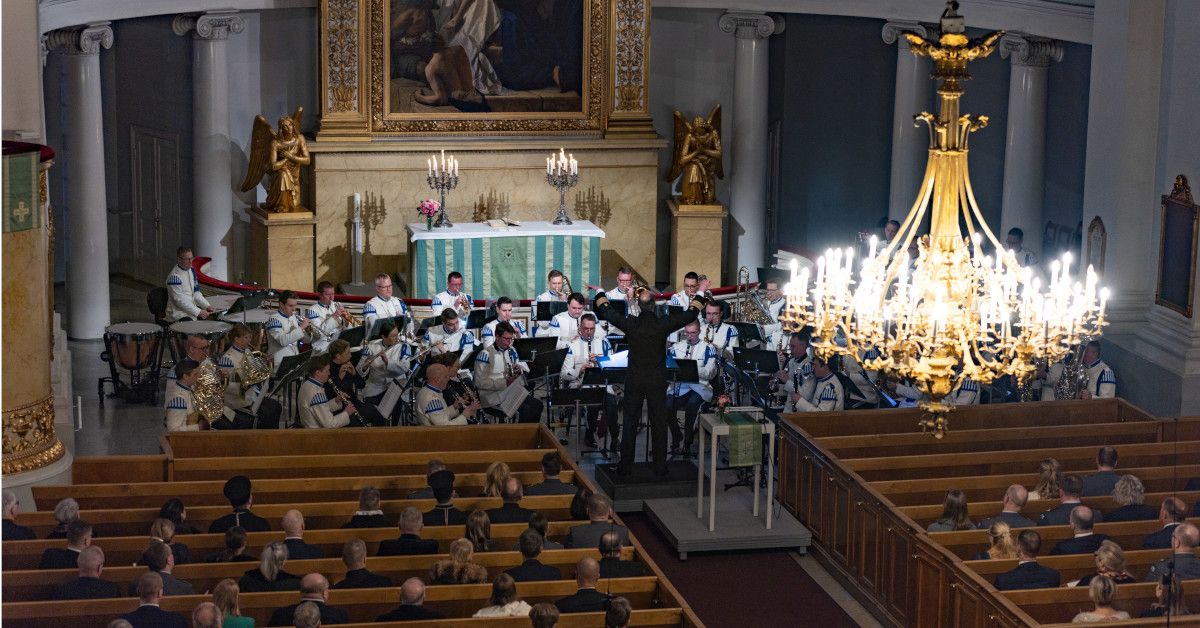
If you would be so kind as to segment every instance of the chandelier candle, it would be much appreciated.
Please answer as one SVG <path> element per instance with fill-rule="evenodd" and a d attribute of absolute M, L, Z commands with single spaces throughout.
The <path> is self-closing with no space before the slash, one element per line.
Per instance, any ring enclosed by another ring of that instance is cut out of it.
<path fill-rule="evenodd" d="M 566 154 L 564 148 L 557 154 L 552 154 L 546 160 L 546 181 L 559 192 L 560 200 L 557 214 L 552 224 L 557 225 L 570 225 L 574 222 L 568 217 L 565 197 L 567 190 L 577 185 L 579 180 L 578 169 L 578 162 L 570 155 Z"/>
<path fill-rule="evenodd" d="M 448 191 L 456 188 L 459 180 L 459 161 L 453 156 L 447 157 L 444 148 L 440 154 L 440 160 L 436 154 L 427 160 L 427 182 L 431 190 L 438 192 L 440 199 L 440 205 L 438 217 L 433 226 L 437 228 L 448 228 L 453 226 L 446 213 L 446 195 Z"/>

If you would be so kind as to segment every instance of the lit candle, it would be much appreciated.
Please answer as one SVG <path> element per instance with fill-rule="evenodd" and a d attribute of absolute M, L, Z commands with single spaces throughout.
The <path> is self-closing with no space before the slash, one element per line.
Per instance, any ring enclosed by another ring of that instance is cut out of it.
<path fill-rule="evenodd" d="M 431 159 L 427 159 L 427 168 L 428 172 L 427 174 L 428 176 L 432 176 L 433 172 L 432 160 Z"/>
<path fill-rule="evenodd" d="M 869 259 L 875 258 L 876 254 L 876 250 L 878 243 L 878 239 L 876 235 L 871 235 L 869 242 L 870 251 L 869 255 Z"/>
<path fill-rule="evenodd" d="M 445 150 L 441 148 L 440 154 L 441 152 L 441 166 L 443 171 L 446 171 Z"/>
<path fill-rule="evenodd" d="M 439 173 L 438 163 L 436 155 L 431 156 L 432 166 L 432 171 L 435 176 Z"/>
<path fill-rule="evenodd" d="M 1107 302 L 1110 295 L 1110 291 L 1107 287 L 1103 287 L 1100 292 L 1100 303 L 1099 316 L 1102 320 L 1105 314 L 1106 306 Z"/>

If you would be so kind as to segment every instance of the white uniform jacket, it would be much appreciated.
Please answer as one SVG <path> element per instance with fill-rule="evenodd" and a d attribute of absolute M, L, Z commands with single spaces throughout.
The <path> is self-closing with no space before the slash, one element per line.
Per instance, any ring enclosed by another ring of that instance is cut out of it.
<path fill-rule="evenodd" d="M 464 425 L 468 423 L 467 417 L 463 415 L 453 406 L 448 406 L 445 402 L 442 390 L 427 384 L 416 392 L 416 413 L 418 424 L 426 426 Z"/>
<path fill-rule="evenodd" d="M 800 397 L 789 411 L 810 412 L 839 411 L 844 409 L 844 392 L 841 384 L 835 374 L 831 373 L 824 378 L 817 380 L 811 398 Z"/>
<path fill-rule="evenodd" d="M 315 353 L 324 353 L 332 341 L 342 329 L 342 321 L 336 315 L 336 303 L 332 302 L 328 306 L 322 305 L 319 301 L 305 309 L 305 315 L 311 325 L 321 331 L 313 342 L 313 349 Z"/>
<path fill-rule="evenodd" d="M 329 399 L 326 394 L 325 388 L 323 384 L 310 377 L 301 386 L 298 397 L 299 413 L 302 425 L 307 428 L 335 428 L 349 426 L 350 416 L 340 399 Z"/>
<path fill-rule="evenodd" d="M 733 349 L 740 346 L 737 329 L 727 323 L 723 322 L 718 326 L 712 329 L 711 340 L 710 342 L 709 328 L 713 327 L 703 320 L 701 321 L 700 338 L 708 342 L 717 350 L 718 354 L 730 358 L 733 356 Z"/>
<path fill-rule="evenodd" d="M 495 331 L 499 323 L 498 319 L 487 323 L 481 330 L 479 342 L 482 347 L 487 347 L 494 343 L 495 339 Z M 517 338 L 529 337 L 525 324 L 517 320 L 509 320 L 510 324 L 517 330 Z"/>
<path fill-rule="evenodd" d="M 197 319 L 201 311 L 211 306 L 201 292 L 195 271 L 191 268 L 184 268 L 174 265 L 166 280 L 169 296 L 166 312 L 167 318 L 172 321 L 177 321 L 186 317 Z"/>
<path fill-rule="evenodd" d="M 179 431 L 200 431 L 199 423 L 188 425 L 187 420 L 188 416 L 195 411 L 192 389 L 182 384 L 176 384 L 172 395 L 166 397 L 165 408 L 166 412 L 164 424 L 168 432 Z"/>
<path fill-rule="evenodd" d="M 671 387 L 672 393 L 676 396 L 684 396 L 690 391 L 695 391 L 706 402 L 711 401 L 713 392 L 711 382 L 716 373 L 717 366 L 716 359 L 717 352 L 713 346 L 701 339 L 691 346 L 685 338 L 673 344 L 670 350 L 672 356 L 676 359 L 685 359 L 696 360 L 700 381 L 696 383 L 679 383 L 677 388 Z"/>
<path fill-rule="evenodd" d="M 606 339 L 594 336 L 590 342 L 577 338 L 567 346 L 567 352 L 560 374 L 560 381 L 566 383 L 568 388 L 577 389 L 581 387 L 584 373 L 583 367 L 588 361 L 589 353 L 599 357 L 611 355 L 611 345 Z"/>
<path fill-rule="evenodd" d="M 501 350 L 494 344 L 478 352 L 473 369 L 473 380 L 480 394 L 481 407 L 494 407 L 500 403 L 501 394 L 508 386 L 506 379 L 509 365 L 516 365 L 523 373 L 528 371 L 528 366 L 520 362 L 515 348 L 511 347 L 506 350 Z"/>
<path fill-rule="evenodd" d="M 435 355 L 462 350 L 464 358 L 476 346 L 476 340 L 474 334 L 469 330 L 462 328 L 460 319 L 460 327 L 453 332 L 446 332 L 444 325 L 435 325 L 427 329 L 424 338 L 427 345 L 431 347 L 430 354 Z M 440 349 L 432 346 L 440 341 L 444 348 Z"/>
<path fill-rule="evenodd" d="M 268 341 L 268 353 L 272 358 L 274 367 L 277 368 L 285 357 L 293 356 L 299 353 L 298 343 L 308 337 L 307 332 L 300 327 L 300 319 L 297 315 L 287 316 L 278 310 L 271 314 L 265 325 Z"/>
<path fill-rule="evenodd" d="M 409 316 L 409 310 L 406 304 L 400 299 L 393 297 L 385 301 L 376 295 L 365 304 L 362 311 L 365 324 L 368 334 L 375 321 L 381 318 L 390 318 L 398 316 Z M 409 320 L 409 325 L 411 329 L 412 321 Z"/>
<path fill-rule="evenodd" d="M 370 342 L 363 350 L 357 366 L 357 372 L 367 380 L 362 390 L 363 397 L 374 397 L 384 392 L 391 380 L 398 378 L 407 378 L 411 371 L 413 354 L 412 347 L 400 341 L 386 348 L 381 338 Z M 370 358 L 381 353 L 384 355 L 373 360 Z"/>

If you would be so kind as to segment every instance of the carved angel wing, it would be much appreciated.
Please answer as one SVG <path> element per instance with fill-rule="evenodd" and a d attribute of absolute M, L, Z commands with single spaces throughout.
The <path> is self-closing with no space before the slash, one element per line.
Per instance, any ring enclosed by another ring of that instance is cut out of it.
<path fill-rule="evenodd" d="M 247 192 L 255 188 L 269 171 L 272 158 L 272 145 L 277 135 L 264 116 L 260 114 L 255 119 L 252 132 L 251 143 L 251 151 L 246 175 L 241 185 L 241 192 Z M 299 116 L 299 108 L 296 115 Z"/>
<path fill-rule="evenodd" d="M 721 139 L 721 104 L 715 104 L 708 117 L 708 122 L 712 129 L 715 136 L 715 144 L 718 151 L 721 151 L 720 137 Z M 722 158 L 715 159 L 715 166 L 713 174 L 716 178 L 724 178 Z"/>
<path fill-rule="evenodd" d="M 691 131 L 691 127 L 684 115 L 676 109 L 673 113 L 674 123 L 672 164 L 666 180 L 673 181 L 681 175 L 684 165 L 681 160 L 687 139 Z"/>

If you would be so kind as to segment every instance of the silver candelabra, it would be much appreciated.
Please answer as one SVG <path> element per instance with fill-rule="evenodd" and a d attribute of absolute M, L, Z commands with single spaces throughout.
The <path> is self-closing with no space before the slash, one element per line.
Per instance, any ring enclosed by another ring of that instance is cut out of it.
<path fill-rule="evenodd" d="M 456 167 L 448 172 L 446 168 L 427 174 L 427 182 L 431 190 L 437 191 L 440 198 L 439 212 L 436 221 L 433 226 L 437 228 L 448 228 L 453 226 L 446 213 L 446 195 L 448 191 L 456 188 L 459 180 Z"/>
<path fill-rule="evenodd" d="M 552 224 L 557 225 L 571 225 L 573 222 L 568 215 L 565 197 L 567 190 L 577 185 L 579 180 L 579 176 L 577 172 L 571 173 L 567 168 L 562 168 L 546 174 L 546 181 L 559 192 L 560 197 L 560 201 L 557 214 Z"/>

